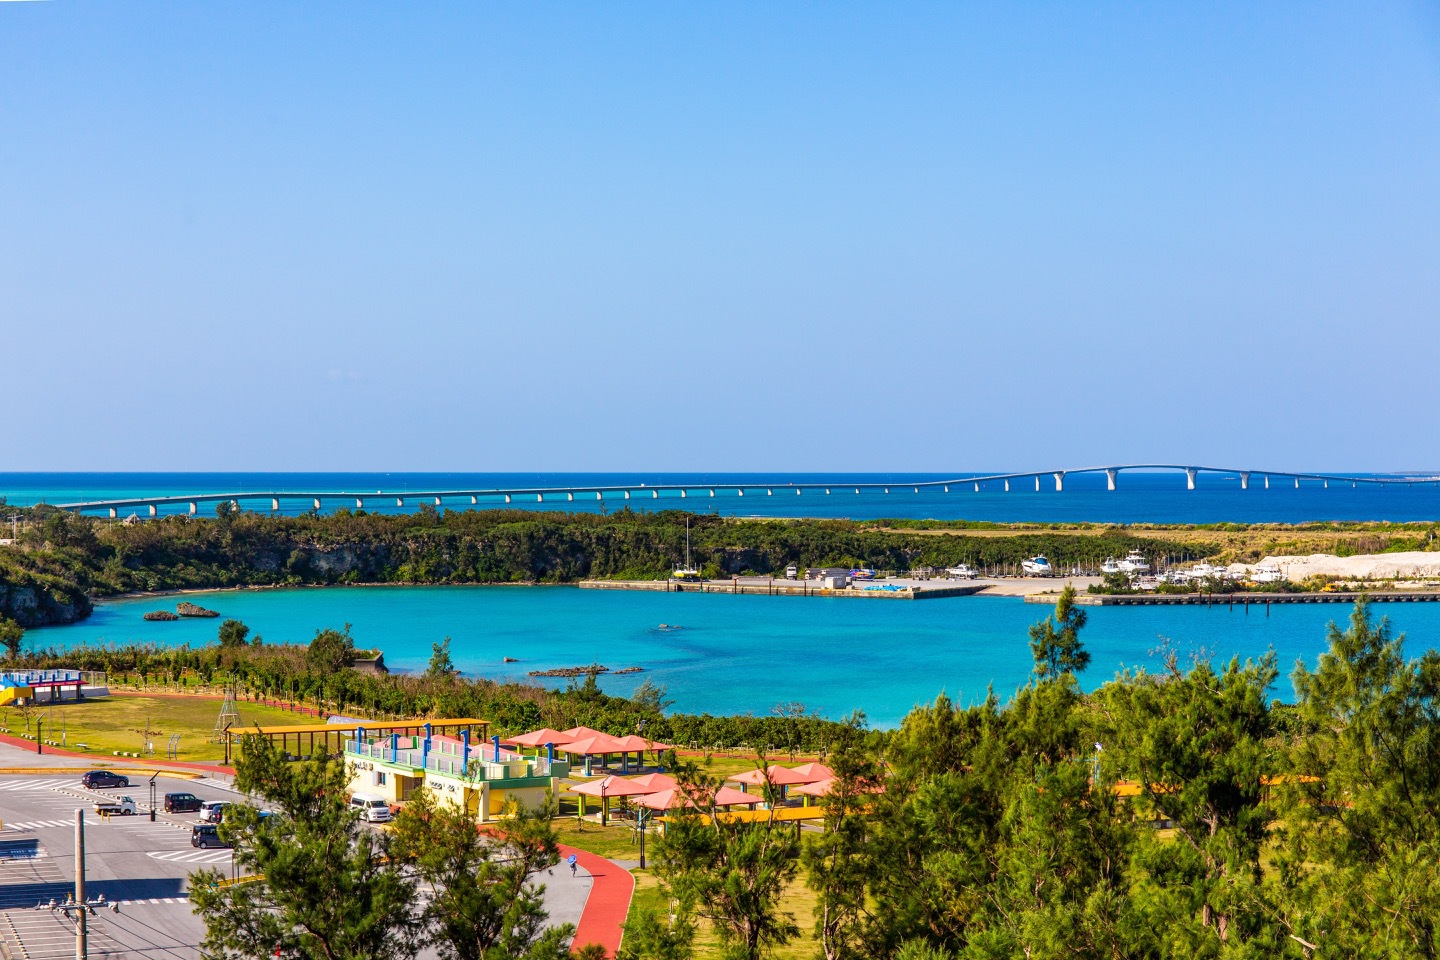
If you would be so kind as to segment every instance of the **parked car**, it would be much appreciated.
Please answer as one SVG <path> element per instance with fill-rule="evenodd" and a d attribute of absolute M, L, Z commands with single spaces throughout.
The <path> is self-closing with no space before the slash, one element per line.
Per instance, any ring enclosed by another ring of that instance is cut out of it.
<path fill-rule="evenodd" d="M 201 810 L 203 802 L 193 794 L 186 792 L 164 794 L 163 810 L 168 813 L 187 812 L 192 812 Z"/>
<path fill-rule="evenodd" d="M 137 806 L 133 799 L 127 796 L 116 800 L 95 800 L 94 808 L 96 815 L 125 816 L 137 814 Z"/>
<path fill-rule="evenodd" d="M 192 826 L 191 841 L 192 847 L 207 848 L 213 847 L 226 848 L 233 846 L 219 835 L 217 827 L 212 824 L 205 823 Z"/>
<path fill-rule="evenodd" d="M 389 803 L 382 798 L 373 795 L 358 793 L 352 796 L 350 803 L 351 808 L 359 812 L 361 819 L 370 822 L 388 822 L 393 818 Z"/>
<path fill-rule="evenodd" d="M 84 774 L 82 778 L 82 787 L 90 789 L 129 787 L 130 783 L 128 777 L 116 774 L 107 770 L 93 770 Z"/>
<path fill-rule="evenodd" d="M 230 806 L 228 801 L 204 801 L 199 808 L 200 815 L 199 819 L 204 822 L 217 824 L 223 821 L 225 807 Z"/>

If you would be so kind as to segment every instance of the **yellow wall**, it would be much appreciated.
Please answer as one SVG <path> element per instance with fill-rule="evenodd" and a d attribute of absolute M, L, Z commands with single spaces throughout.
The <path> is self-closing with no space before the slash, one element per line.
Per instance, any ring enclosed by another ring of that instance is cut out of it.
<path fill-rule="evenodd" d="M 363 793 L 381 797 L 392 805 L 403 798 L 408 777 L 398 774 L 392 769 L 387 769 L 383 765 L 365 761 L 352 761 L 350 767 L 351 776 L 349 787 L 349 794 Z M 375 782 L 383 778 L 384 783 Z"/>
<path fill-rule="evenodd" d="M 504 789 L 492 784 L 489 794 L 487 810 L 487 816 L 491 818 L 503 815 L 507 804 L 513 799 L 526 809 L 533 811 L 544 810 L 547 791 L 543 788 L 536 787 L 512 789 Z"/>

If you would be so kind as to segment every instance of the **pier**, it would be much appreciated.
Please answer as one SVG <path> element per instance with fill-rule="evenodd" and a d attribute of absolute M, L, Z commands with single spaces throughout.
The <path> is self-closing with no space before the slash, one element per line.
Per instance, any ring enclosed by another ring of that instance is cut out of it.
<path fill-rule="evenodd" d="M 843 588 L 826 588 L 820 580 L 787 580 L 762 577 L 733 577 L 728 579 L 699 581 L 665 580 L 583 580 L 578 585 L 583 589 L 687 593 L 908 600 L 935 599 L 975 595 L 986 589 L 989 583 L 973 581 L 919 580 L 908 579 L 858 582 Z"/>

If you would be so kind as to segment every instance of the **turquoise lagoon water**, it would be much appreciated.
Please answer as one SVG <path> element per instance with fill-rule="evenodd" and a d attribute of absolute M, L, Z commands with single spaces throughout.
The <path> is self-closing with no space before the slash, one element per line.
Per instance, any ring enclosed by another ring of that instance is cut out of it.
<path fill-rule="evenodd" d="M 834 719 L 861 708 L 876 726 L 894 726 L 911 707 L 943 691 L 966 703 L 982 697 L 990 684 L 1003 699 L 1025 682 L 1031 664 L 1026 627 L 1045 616 L 1047 608 L 1011 598 L 976 597 L 921 601 L 806 598 L 600 591 L 566 587 L 348 587 L 215 592 L 185 598 L 245 622 L 269 642 L 306 641 L 320 628 L 351 623 L 358 645 L 381 648 L 391 668 L 423 670 L 434 642 L 450 635 L 456 664 L 468 675 L 523 676 L 527 671 L 599 662 L 612 668 L 643 666 L 642 674 L 600 678 L 605 690 L 623 696 L 647 677 L 667 687 L 678 711 L 765 714 L 777 703 L 797 701 Z M 1082 682 L 1093 688 L 1124 667 L 1159 665 L 1158 649 L 1167 641 L 1182 653 L 1201 651 L 1217 657 L 1258 656 L 1274 648 L 1283 671 L 1274 695 L 1288 699 L 1293 695 L 1287 675 L 1298 658 L 1312 663 L 1325 646 L 1326 623 L 1346 620 L 1350 608 L 1339 603 L 1272 607 L 1268 617 L 1263 606 L 1092 608 L 1084 639 L 1095 660 Z M 173 607 L 176 597 L 119 600 L 100 604 L 92 617 L 80 624 L 29 630 L 26 641 L 40 647 L 144 641 L 199 645 L 215 640 L 217 620 L 146 623 L 145 611 Z M 1376 604 L 1409 637 L 1412 653 L 1434 646 L 1440 631 L 1440 603 Z"/>

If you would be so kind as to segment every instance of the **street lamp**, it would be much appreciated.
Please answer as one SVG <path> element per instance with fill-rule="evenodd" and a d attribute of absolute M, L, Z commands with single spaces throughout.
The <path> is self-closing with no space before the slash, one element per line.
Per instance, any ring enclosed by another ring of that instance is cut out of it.
<path fill-rule="evenodd" d="M 637 804 L 637 825 L 640 832 L 639 839 L 640 844 L 639 859 L 639 865 L 640 869 L 645 869 L 646 865 L 645 848 L 645 838 L 646 834 L 645 819 L 645 815 L 648 809 L 642 804 Z"/>
<path fill-rule="evenodd" d="M 149 779 L 150 799 L 150 820 L 152 823 L 156 821 L 156 785 L 155 781 L 158 776 L 158 771 Z"/>

